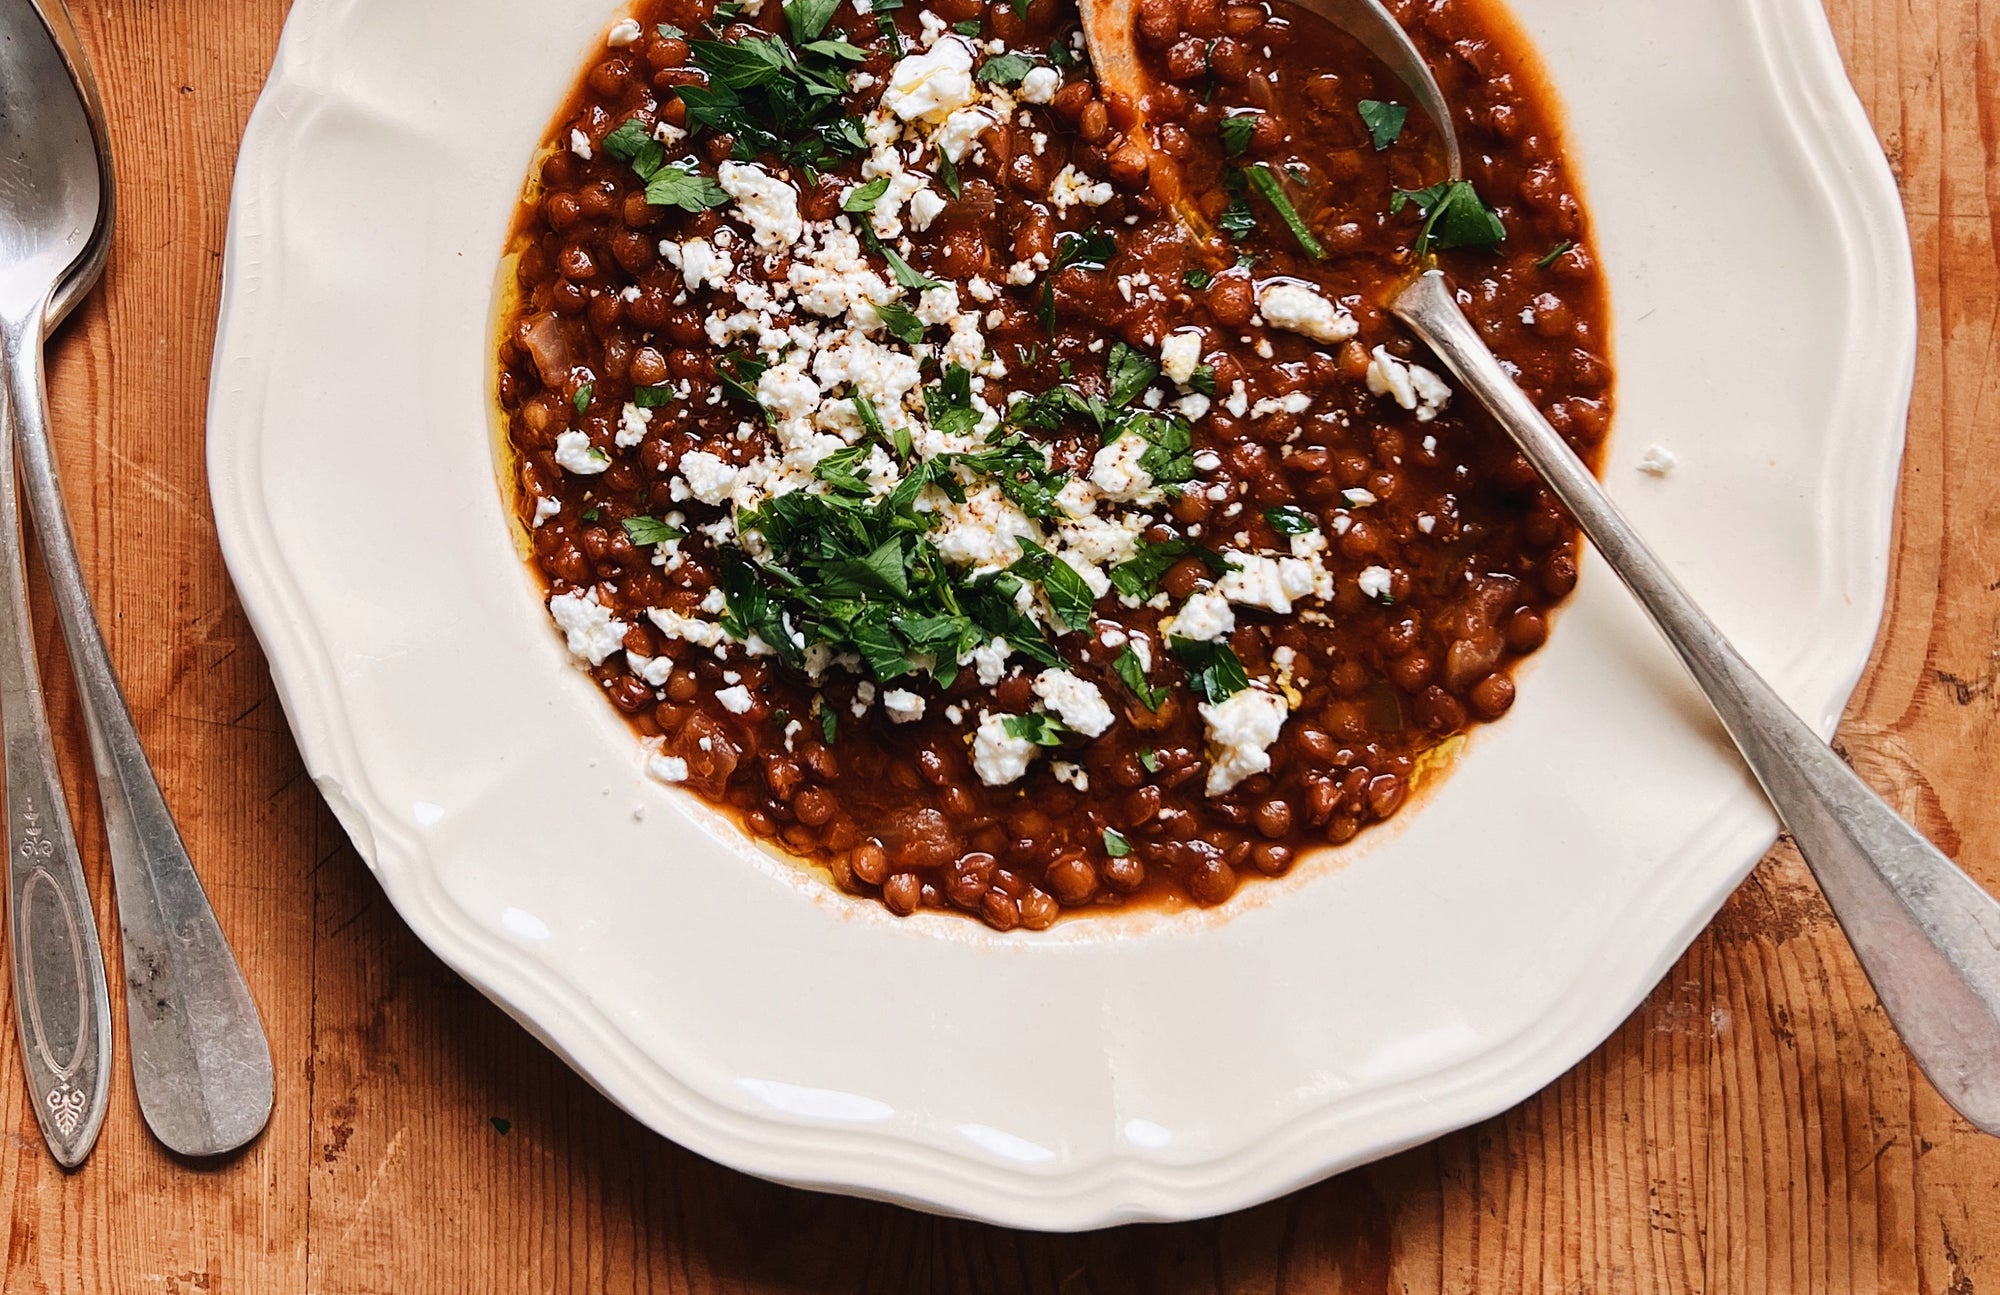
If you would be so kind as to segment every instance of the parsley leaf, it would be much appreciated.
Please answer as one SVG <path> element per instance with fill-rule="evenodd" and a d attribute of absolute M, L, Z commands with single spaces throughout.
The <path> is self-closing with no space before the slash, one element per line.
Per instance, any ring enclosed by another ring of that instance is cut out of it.
<path fill-rule="evenodd" d="M 1107 827 L 1102 832 L 1103 843 L 1107 855 L 1112 858 L 1122 858 L 1132 854 L 1132 847 L 1128 839 L 1121 833 L 1114 829 Z"/>
<path fill-rule="evenodd" d="M 1183 285 L 1192 290 L 1202 290 L 1211 286 L 1214 281 L 1214 276 L 1205 269 L 1195 268 L 1185 272 L 1183 276 Z"/>
<path fill-rule="evenodd" d="M 877 313 L 891 333 L 906 344 L 915 345 L 923 340 L 928 326 L 905 304 L 893 301 L 876 305 Z"/>
<path fill-rule="evenodd" d="M 1231 201 L 1217 221 L 1218 228 L 1234 240 L 1241 241 L 1249 236 L 1256 229 L 1256 221 L 1246 201 L 1240 195 Z"/>
<path fill-rule="evenodd" d="M 1243 155 L 1247 150 L 1255 131 L 1259 114 L 1252 112 L 1243 112 L 1223 117 L 1219 123 L 1218 128 L 1225 156 L 1236 157 Z"/>
<path fill-rule="evenodd" d="M 1150 748 L 1145 748 L 1139 754 L 1140 763 L 1147 773 L 1157 773 L 1163 765 L 1157 750 Z"/>
<path fill-rule="evenodd" d="M 1214 367 L 1205 363 L 1197 366 L 1191 375 L 1188 384 L 1191 389 L 1205 396 L 1214 397 L 1217 391 L 1217 385 Z"/>
<path fill-rule="evenodd" d="M 1133 558 L 1112 568 L 1108 574 L 1114 587 L 1126 596 L 1143 602 L 1158 592 L 1159 582 L 1173 565 L 1186 556 L 1198 556 L 1214 575 L 1221 576 L 1233 566 L 1216 551 L 1177 536 L 1164 541 L 1140 541 Z"/>
<path fill-rule="evenodd" d="M 966 20 L 953 23 L 952 28 L 957 34 L 970 38 L 976 38 L 980 36 L 982 31 L 982 24 L 976 20 Z"/>
<path fill-rule="evenodd" d="M 657 409 L 665 406 L 678 398 L 678 392 L 668 384 L 634 387 L 632 403 L 642 409 Z"/>
<path fill-rule="evenodd" d="M 684 531 L 657 518 L 649 516 L 633 516 L 625 519 L 622 523 L 623 528 L 634 544 L 644 546 L 654 545 L 685 538 Z"/>
<path fill-rule="evenodd" d="M 1017 53 L 1008 53 L 990 58 L 979 68 L 976 79 L 983 83 L 995 83 L 1008 86 L 1019 84 L 1035 64 L 1031 57 Z"/>
<path fill-rule="evenodd" d="M 788 0 L 782 7 L 794 40 L 802 45 L 821 37 L 839 6 L 840 0 Z"/>
<path fill-rule="evenodd" d="M 894 249 L 881 243 L 878 248 L 887 262 L 897 283 L 904 288 L 919 291 L 943 286 L 940 282 L 927 276 L 916 270 Z"/>
<path fill-rule="evenodd" d="M 594 389 L 594 383 L 587 382 L 579 386 L 572 399 L 572 404 L 577 414 L 583 414 L 589 406 Z"/>
<path fill-rule="evenodd" d="M 1398 140 L 1407 120 L 1408 108 L 1397 104 L 1373 100 L 1361 100 L 1357 106 L 1358 112 L 1369 131 L 1376 151 L 1383 151 Z"/>
<path fill-rule="evenodd" d="M 961 197 L 961 183 L 957 166 L 951 159 L 939 153 L 936 164 L 936 175 L 948 194 L 955 200 Z"/>
<path fill-rule="evenodd" d="M 1325 252 L 1284 192 L 1281 181 L 1268 165 L 1258 162 L 1247 168 L 1249 183 L 1276 211 L 1303 249 L 1315 260 L 1324 260 Z"/>
<path fill-rule="evenodd" d="M 1112 236 L 1093 227 L 1082 234 L 1067 230 L 1057 238 L 1056 252 L 1044 281 L 1040 311 L 1042 322 L 1052 336 L 1055 330 L 1055 299 L 1054 282 L 1056 275 L 1069 266 L 1075 265 L 1097 270 L 1105 269 L 1117 252 L 1117 245 Z"/>
<path fill-rule="evenodd" d="M 1267 509 L 1264 514 L 1265 520 L 1278 534 L 1288 537 L 1310 533 L 1318 528 L 1316 522 L 1299 508 L 1292 506 L 1281 506 Z"/>
<path fill-rule="evenodd" d="M 1188 672 L 1190 689 L 1212 705 L 1250 687 L 1247 673 L 1231 647 L 1224 641 L 1197 641 L 1175 636 L 1170 641 L 1170 649 Z"/>
<path fill-rule="evenodd" d="M 885 175 L 851 189 L 843 201 L 842 208 L 845 212 L 856 214 L 872 212 L 879 201 L 885 194 L 889 185 L 889 177 Z"/>
<path fill-rule="evenodd" d="M 1574 244 L 1571 240 L 1565 240 L 1559 243 L 1546 254 L 1535 262 L 1536 269 L 1549 269 L 1560 257 L 1573 248 Z"/>
<path fill-rule="evenodd" d="M 1151 385 L 1161 371 L 1158 363 L 1121 341 L 1114 344 L 1110 351 L 1107 364 L 1107 376 L 1110 386 L 1110 402 L 1115 408 L 1128 405 Z"/>
<path fill-rule="evenodd" d="M 730 201 L 729 195 L 714 178 L 695 173 L 692 161 L 685 160 L 660 168 L 647 183 L 646 198 L 649 205 L 678 208 L 692 213 L 725 205 Z"/>
<path fill-rule="evenodd" d="M 1482 200 L 1470 182 L 1456 179 L 1420 190 L 1396 190 L 1391 198 L 1390 215 L 1400 214 L 1407 206 L 1415 205 L 1425 218 L 1413 246 L 1413 253 L 1420 259 L 1428 256 L 1434 249 L 1491 246 L 1506 239 L 1506 229 L 1496 213 Z"/>
<path fill-rule="evenodd" d="M 664 163 L 664 148 L 637 118 L 631 118 L 605 136 L 600 146 L 606 152 L 629 165 L 642 181 L 649 181 Z"/>
<path fill-rule="evenodd" d="M 1060 745 L 1067 731 L 1057 718 L 1042 712 L 1031 712 L 1026 714 L 1005 716 L 1002 725 L 1009 736 L 1044 747 L 1052 747 Z"/>
<path fill-rule="evenodd" d="M 1073 630 L 1087 626 L 1093 611 L 1095 599 L 1085 581 L 1070 565 L 1025 537 L 1020 537 L 1017 541 L 1025 555 L 1011 568 L 1023 577 L 1032 580 L 1041 586 L 1054 612 L 1065 627 Z"/>
<path fill-rule="evenodd" d="M 1166 690 L 1152 686 L 1146 677 L 1144 664 L 1129 643 L 1114 660 L 1113 669 L 1119 678 L 1148 710 L 1157 710 L 1166 695 Z"/>
<path fill-rule="evenodd" d="M 835 745 L 838 725 L 838 716 L 836 710 L 822 701 L 820 718 L 823 743 L 829 747 Z"/>

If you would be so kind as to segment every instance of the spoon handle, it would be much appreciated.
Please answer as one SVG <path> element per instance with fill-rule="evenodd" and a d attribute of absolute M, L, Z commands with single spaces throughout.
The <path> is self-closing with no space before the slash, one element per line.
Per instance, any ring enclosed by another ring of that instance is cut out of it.
<path fill-rule="evenodd" d="M 15 477 L 15 445 L 44 425 L 46 416 L 41 366 L 40 312 L 30 324 L 0 320 L 0 364 L 5 377 L 4 411 L 0 411 L 0 740 L 4 740 L 8 855 L 8 912 L 16 1023 L 35 1114 L 53 1157 L 67 1169 L 79 1166 L 94 1146 L 107 1106 L 111 1050 L 109 995 L 95 919 L 81 867 L 42 695 L 26 591 L 24 555 Z"/>
<path fill-rule="evenodd" d="M 1600 484 L 1508 375 L 1460 310 L 1442 275 L 1430 270 L 1402 291 L 1391 307 L 1491 411 L 1645 609 L 1698 683 L 1807 860 L 1892 1021 L 1921 1067 L 1946 1100 L 1976 1126 L 2000 1135 L 2000 904 L 1884 803 L 1777 695 L 1697 606 L 1604 492 Z"/>
<path fill-rule="evenodd" d="M 254 1139 L 268 1121 L 274 1094 L 273 1060 L 256 1005 L 197 875 L 139 738 L 94 612 L 77 553 L 45 421 L 32 421 L 21 429 L 19 452 L 27 499 L 61 623 L 92 751 L 116 889 L 126 976 L 127 1022 L 136 1095 L 150 1130 L 168 1148 L 186 1156 L 214 1156 L 234 1150 Z"/>

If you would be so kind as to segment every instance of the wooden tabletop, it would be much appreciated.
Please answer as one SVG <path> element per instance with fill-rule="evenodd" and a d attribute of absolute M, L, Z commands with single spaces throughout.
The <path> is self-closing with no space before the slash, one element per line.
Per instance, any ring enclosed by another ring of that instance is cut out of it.
<path fill-rule="evenodd" d="M 1913 1069 L 1795 852 L 1781 845 L 1614 1038 L 1543 1093 L 1500 1118 L 1257 1209 L 1209 1222 L 1065 1238 L 1024 1234 L 765 1185 L 685 1153 L 626 1118 L 429 953 L 397 918 L 306 778 L 219 556 L 205 486 L 202 433 L 229 185 L 239 136 L 269 66 L 284 10 L 281 0 L 72 0 L 106 94 L 120 164 L 122 223 L 107 282 L 55 345 L 50 383 L 79 542 L 139 726 L 269 1026 L 278 1067 L 277 1111 L 261 1142 L 221 1165 L 177 1163 L 142 1128 L 122 1050 L 102 1142 L 82 1171 L 65 1176 L 44 1152 L 22 1085 L 11 1028 L 0 1035 L 0 1197 L 10 1224 L 0 1291 L 82 1293 L 888 1292 L 1771 1291 L 2000 1292 L 2000 1145 L 1958 1120 Z M 1913 229 L 1921 304 L 1920 358 L 1886 628 L 1840 739 L 1854 762 L 1946 850 L 1997 891 L 2000 884 L 2000 258 L 2000 0 L 1830 0 L 1852 74 L 1898 176 Z M 77 711 L 51 616 L 38 635 L 102 929 L 117 929 Z"/>

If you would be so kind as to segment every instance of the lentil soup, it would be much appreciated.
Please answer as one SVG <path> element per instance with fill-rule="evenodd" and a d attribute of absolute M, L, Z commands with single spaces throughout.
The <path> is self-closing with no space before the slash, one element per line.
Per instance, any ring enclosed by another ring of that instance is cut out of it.
<path fill-rule="evenodd" d="M 1454 105 L 1469 176 L 1444 186 L 1438 140 L 1397 83 L 1348 37 L 1281 0 L 1140 0 L 1136 33 L 1153 82 L 1142 115 L 1093 81 L 1072 0 L 792 1 L 644 0 L 614 25 L 535 161 L 510 248 L 514 284 L 498 342 L 498 381 L 518 514 L 568 648 L 640 734 L 650 774 L 731 810 L 746 831 L 828 868 L 839 885 L 898 912 L 963 910 L 1004 931 L 1143 900 L 1208 905 L 1397 813 L 1440 745 L 1514 705 L 1513 664 L 1540 647 L 1577 574 L 1574 525 L 1482 410 L 1433 368 L 1381 304 L 1424 257 L 1437 256 L 1487 340 L 1574 447 L 1594 462 L 1612 410 L 1604 290 L 1549 98 L 1513 28 L 1478 0 L 1391 0 Z"/>

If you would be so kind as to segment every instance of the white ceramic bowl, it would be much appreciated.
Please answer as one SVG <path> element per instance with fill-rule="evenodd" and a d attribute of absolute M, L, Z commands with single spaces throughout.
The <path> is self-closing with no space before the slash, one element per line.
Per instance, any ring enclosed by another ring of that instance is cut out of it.
<path fill-rule="evenodd" d="M 1774 821 L 1707 714 L 1614 579 L 1594 562 L 1506 722 L 1482 732 L 1433 802 L 1348 851 L 1252 886 L 1220 912 L 1070 922 L 1033 936 L 935 916 L 900 922 L 745 844 L 689 798 L 644 780 L 630 731 L 567 661 L 509 540 L 485 401 L 496 263 L 530 153 L 610 15 L 592 0 L 299 0 L 241 153 L 209 420 L 211 483 L 224 550 L 312 775 L 401 913 L 438 953 L 639 1119 L 698 1152 L 762 1176 L 1021 1225 L 1061 1229 L 1212 1214 L 1261 1200 L 1505 1109 L 1574 1064 L 1628 1014 L 1774 838 Z M 1814 0 L 1693 0 L 1605 9 L 1600 0 L 1518 0 L 1518 14 L 1560 86 L 1612 285 L 1621 411 L 1606 475 L 1612 491 L 1780 691 L 1828 732 L 1865 659 L 1879 615 L 1914 336 L 1914 295 L 1898 199 Z M 1633 469 L 1654 441 L 1681 459 L 1665 481 Z"/>

